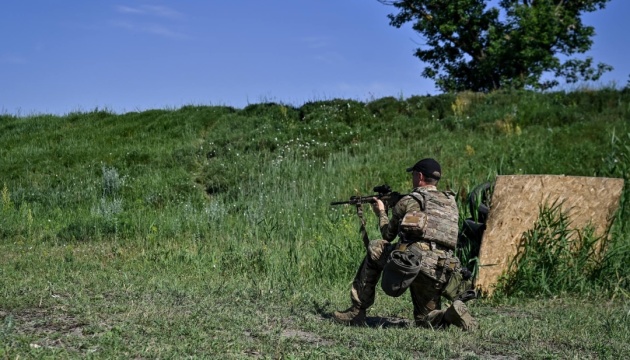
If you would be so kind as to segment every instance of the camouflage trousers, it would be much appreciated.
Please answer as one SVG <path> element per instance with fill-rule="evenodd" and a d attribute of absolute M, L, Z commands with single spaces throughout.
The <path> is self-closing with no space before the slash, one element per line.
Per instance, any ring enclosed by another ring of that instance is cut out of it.
<path fill-rule="evenodd" d="M 378 240 L 370 242 L 370 249 L 368 249 L 368 253 L 362 262 L 352 283 L 351 298 L 353 305 L 359 308 L 366 309 L 374 304 L 376 287 L 380 279 L 382 271 L 392 250 L 394 250 L 394 246 L 390 245 L 386 245 Z M 427 317 L 430 312 L 441 308 L 441 294 L 445 286 L 445 283 L 437 281 L 421 273 L 419 273 L 409 288 L 414 308 L 414 318 L 416 325 L 424 327 L 431 327 L 437 324 L 432 324 Z M 373 252 L 374 247 L 380 247 L 380 251 Z"/>

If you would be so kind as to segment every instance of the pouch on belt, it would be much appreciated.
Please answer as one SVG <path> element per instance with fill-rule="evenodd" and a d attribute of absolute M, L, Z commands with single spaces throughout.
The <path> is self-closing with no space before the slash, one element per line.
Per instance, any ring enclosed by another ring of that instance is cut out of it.
<path fill-rule="evenodd" d="M 421 259 L 420 255 L 406 249 L 404 250 L 395 250 L 391 252 L 389 259 L 383 270 L 382 274 L 381 287 L 387 295 L 395 297 L 402 295 L 411 284 L 419 273 L 421 266 Z"/>

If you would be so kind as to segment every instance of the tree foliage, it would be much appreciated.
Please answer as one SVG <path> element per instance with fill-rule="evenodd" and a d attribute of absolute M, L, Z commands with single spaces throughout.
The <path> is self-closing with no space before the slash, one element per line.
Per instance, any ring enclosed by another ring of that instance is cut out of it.
<path fill-rule="evenodd" d="M 595 66 L 591 57 L 580 59 L 572 56 L 584 53 L 590 49 L 595 32 L 594 27 L 583 24 L 581 16 L 585 13 L 603 9 L 610 0 L 502 0 L 498 1 L 480 0 L 400 0 L 396 1 L 378 0 L 383 4 L 395 6 L 399 12 L 388 16 L 391 25 L 400 28 L 403 24 L 411 22 L 414 30 L 421 34 L 425 42 L 414 54 L 427 65 L 422 75 L 435 81 L 438 88 L 444 91 L 454 91 L 471 90 L 484 92 L 508 87 L 545 89 L 560 84 L 556 79 L 542 81 L 543 75 L 552 74 L 557 78 L 565 78 L 568 83 L 596 80 L 605 72 L 613 69 L 608 65 L 600 63 Z"/>

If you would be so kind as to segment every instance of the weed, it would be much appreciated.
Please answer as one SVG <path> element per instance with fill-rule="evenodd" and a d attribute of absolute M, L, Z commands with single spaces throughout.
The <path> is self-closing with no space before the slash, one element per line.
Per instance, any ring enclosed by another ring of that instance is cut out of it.
<path fill-rule="evenodd" d="M 523 234 L 522 242 L 519 247 L 519 254 L 510 264 L 507 277 L 503 279 L 498 291 L 506 295 L 530 296 L 535 295 L 552 296 L 567 293 L 581 294 L 585 295 L 598 293 L 602 290 L 610 290 L 610 284 L 607 279 L 598 277 L 607 263 L 601 261 L 602 255 L 599 251 L 604 239 L 600 237 L 596 237 L 591 226 L 584 229 L 572 229 L 568 216 L 558 201 L 540 207 L 538 220 L 532 229 Z"/>
<path fill-rule="evenodd" d="M 118 172 L 114 167 L 110 168 L 106 166 L 102 166 L 102 194 L 103 198 L 111 198 L 119 195 L 120 190 L 124 183 L 124 179 L 119 176 Z"/>
<path fill-rule="evenodd" d="M 5 182 L 1 193 L 2 197 L 2 210 L 3 214 L 6 214 L 13 210 L 14 206 L 10 196 L 9 190 L 6 184 Z"/>

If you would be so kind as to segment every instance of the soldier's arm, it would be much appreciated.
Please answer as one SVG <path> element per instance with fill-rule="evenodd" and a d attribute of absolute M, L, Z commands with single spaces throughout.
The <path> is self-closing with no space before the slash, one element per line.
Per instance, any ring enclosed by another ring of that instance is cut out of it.
<path fill-rule="evenodd" d="M 401 200 L 396 204 L 392 210 L 392 217 L 390 220 L 387 215 L 387 214 L 384 210 L 378 214 L 379 220 L 379 226 L 383 239 L 390 241 L 394 240 L 398 233 L 398 229 L 400 222 L 406 211 L 406 202 Z"/>

